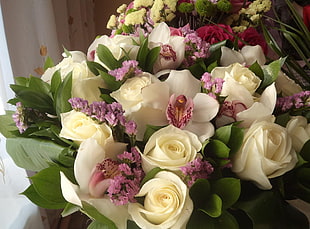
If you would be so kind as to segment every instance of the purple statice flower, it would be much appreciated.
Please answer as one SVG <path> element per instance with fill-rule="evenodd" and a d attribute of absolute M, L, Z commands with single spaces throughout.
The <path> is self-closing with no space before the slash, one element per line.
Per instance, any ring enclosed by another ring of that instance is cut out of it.
<path fill-rule="evenodd" d="M 304 91 L 300 92 L 291 96 L 284 97 L 278 98 L 276 106 L 278 110 L 279 110 L 282 112 L 286 112 L 293 109 L 309 108 L 310 106 L 310 91 Z"/>
<path fill-rule="evenodd" d="M 123 205 L 129 202 L 136 202 L 135 195 L 139 192 L 140 184 L 145 174 L 142 168 L 141 161 L 141 157 L 139 152 L 137 148 L 133 147 L 130 152 L 125 151 L 124 153 L 118 156 L 121 162 L 118 167 L 118 170 L 121 174 L 114 177 L 107 191 L 110 198 L 112 202 L 116 205 Z"/>
<path fill-rule="evenodd" d="M 102 101 L 96 101 L 89 105 L 89 109 L 87 109 L 85 110 L 89 112 L 84 112 L 84 113 L 92 118 L 93 118 L 99 121 L 100 122 L 104 122 L 106 121 L 105 116 L 106 116 L 107 108 L 108 104 Z"/>
<path fill-rule="evenodd" d="M 127 60 L 129 61 L 124 61 L 121 68 L 113 69 L 115 70 L 110 70 L 108 73 L 116 78 L 116 80 L 120 81 L 126 78 L 129 78 L 142 73 L 138 66 L 138 61 L 134 60 Z"/>
<path fill-rule="evenodd" d="M 129 135 L 136 135 L 137 133 L 137 126 L 136 122 L 132 121 L 134 120 L 129 120 L 129 121 L 125 123 L 125 132 Z"/>
<path fill-rule="evenodd" d="M 32 124 L 36 123 L 37 121 L 41 121 L 49 118 L 47 118 L 47 115 L 37 110 L 32 108 L 24 107 L 21 102 L 17 102 L 16 105 L 16 110 L 14 114 L 12 116 L 13 121 L 15 122 L 16 126 L 21 134 L 25 132 L 30 126 Z"/>
<path fill-rule="evenodd" d="M 220 78 L 212 78 L 211 74 L 207 72 L 206 72 L 202 75 L 201 80 L 202 84 L 203 82 L 203 87 L 206 91 L 207 94 L 211 96 L 215 98 L 216 98 L 216 95 L 219 95 L 221 92 L 223 87 L 224 81 L 224 79 Z"/>
<path fill-rule="evenodd" d="M 187 165 L 180 168 L 185 177 L 185 181 L 186 181 L 188 186 L 191 187 L 197 179 L 208 179 L 210 175 L 214 170 L 213 166 L 207 161 L 202 160 L 200 157 L 199 157 L 194 160 L 188 163 Z"/>
<path fill-rule="evenodd" d="M 209 56 L 209 52 L 210 44 L 200 38 L 196 32 L 191 30 L 184 30 L 189 34 L 185 34 L 185 58 L 183 62 L 183 64 L 187 67 L 188 67 L 194 64 L 197 60 L 205 58 Z"/>
<path fill-rule="evenodd" d="M 25 116 L 25 110 L 22 105 L 21 102 L 17 102 L 19 103 L 16 103 L 16 110 L 12 117 L 16 125 L 16 126 L 21 134 L 26 131 L 26 130 L 29 126 L 28 125 L 27 118 Z"/>
<path fill-rule="evenodd" d="M 71 107 L 75 110 L 85 112 L 88 108 L 88 101 L 81 98 L 71 98 L 67 101 L 71 104 Z"/>

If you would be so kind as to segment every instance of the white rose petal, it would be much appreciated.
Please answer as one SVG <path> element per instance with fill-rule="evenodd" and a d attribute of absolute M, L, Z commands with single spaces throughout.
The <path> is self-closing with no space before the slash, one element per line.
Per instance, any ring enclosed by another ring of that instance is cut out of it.
<path fill-rule="evenodd" d="M 253 123 L 244 136 L 243 144 L 240 149 L 235 155 L 232 161 L 232 171 L 236 173 L 241 179 L 253 181 L 260 189 L 270 189 L 273 187 L 268 179 L 280 176 L 294 168 L 294 167 L 298 160 L 296 153 L 292 147 L 292 141 L 286 130 L 286 129 L 275 123 L 264 121 Z"/>
<path fill-rule="evenodd" d="M 155 175 L 155 177 L 144 184 L 137 196 L 145 196 L 144 206 L 138 203 L 130 203 L 128 209 L 129 212 L 132 218 L 140 228 L 157 229 L 162 228 L 181 229 L 186 227 L 186 224 L 193 210 L 193 203 L 189 196 L 188 189 L 181 179 L 178 176 L 171 172 L 161 171 Z"/>
<path fill-rule="evenodd" d="M 286 127 L 293 141 L 293 148 L 298 152 L 300 152 L 304 144 L 309 140 L 310 140 L 310 124 L 308 123 L 306 118 L 302 116 L 295 116 L 290 119 L 291 120 L 287 123 Z"/>
<path fill-rule="evenodd" d="M 146 145 L 143 154 L 142 153 L 143 168 L 146 172 L 150 171 L 153 167 L 159 167 L 175 171 L 179 170 L 179 167 L 184 166 L 189 162 L 195 159 L 197 153 L 201 148 L 202 146 L 197 136 L 191 132 L 177 128 L 171 125 L 168 126 L 157 131 L 151 136 Z"/>

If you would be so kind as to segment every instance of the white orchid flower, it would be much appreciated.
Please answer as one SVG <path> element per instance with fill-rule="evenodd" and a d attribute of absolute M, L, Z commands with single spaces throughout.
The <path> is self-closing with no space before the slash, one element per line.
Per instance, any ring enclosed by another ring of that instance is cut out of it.
<path fill-rule="evenodd" d="M 168 69 L 175 69 L 180 66 L 184 58 L 185 48 L 184 37 L 178 36 L 171 36 L 169 27 L 166 23 L 162 22 L 155 27 L 152 31 L 149 36 L 149 49 L 160 46 L 161 50 L 158 58 L 154 65 L 153 69 L 154 73 L 155 73 L 161 70 Z"/>
<path fill-rule="evenodd" d="M 104 149 L 99 145 L 95 139 L 90 138 L 81 144 L 75 161 L 74 168 L 74 172 L 76 180 L 78 185 L 73 184 L 61 171 L 61 185 L 62 193 L 65 199 L 69 202 L 78 206 L 82 207 L 82 200 L 90 204 L 97 209 L 100 213 L 104 215 L 110 219 L 115 223 L 117 227 L 121 229 L 126 228 L 127 224 L 128 214 L 127 207 L 123 205 L 117 206 L 112 203 L 108 196 L 104 194 L 106 185 L 108 178 L 99 180 L 97 179 L 95 185 L 92 180 L 94 172 L 94 168 L 99 164 L 103 162 L 106 158 L 106 154 Z M 100 197 L 96 191 L 96 184 L 99 189 L 103 190 Z"/>
<path fill-rule="evenodd" d="M 198 136 L 200 141 L 202 142 L 210 137 L 214 134 L 214 127 L 210 121 L 217 115 L 219 108 L 219 104 L 217 100 L 210 96 L 204 93 L 200 93 L 201 89 L 201 82 L 192 75 L 189 70 L 184 70 L 180 71 L 172 70 L 170 73 L 168 78 L 165 82 L 169 85 L 171 94 L 172 94 L 167 110 L 167 118 L 169 119 L 170 123 L 180 128 L 190 131 L 194 133 Z"/>
<path fill-rule="evenodd" d="M 246 45 L 239 51 L 233 50 L 227 47 L 223 46 L 221 48 L 222 55 L 220 61 L 221 66 L 228 66 L 234 63 L 237 63 L 244 64 L 248 66 L 252 65 L 253 63 L 257 61 L 259 65 L 263 66 L 266 62 L 266 59 L 264 53 L 260 45 L 252 46 Z"/>

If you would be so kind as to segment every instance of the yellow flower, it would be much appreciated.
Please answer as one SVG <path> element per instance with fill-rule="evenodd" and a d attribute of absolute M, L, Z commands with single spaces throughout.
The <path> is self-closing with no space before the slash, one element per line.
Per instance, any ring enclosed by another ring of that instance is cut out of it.
<path fill-rule="evenodd" d="M 117 13 L 119 13 L 120 14 L 125 12 L 125 11 L 127 7 L 127 5 L 126 4 L 122 4 L 119 8 L 118 6 Z"/>
<path fill-rule="evenodd" d="M 129 14 L 125 17 L 125 21 L 124 24 L 128 26 L 129 25 L 143 24 L 144 22 L 144 18 L 146 14 L 146 10 L 147 9 L 143 8 L 137 11 L 135 11 Z"/>
<path fill-rule="evenodd" d="M 117 23 L 116 16 L 115 15 L 111 15 L 109 20 L 107 24 L 107 28 L 110 29 L 112 29 L 116 27 L 116 21 Z"/>
<path fill-rule="evenodd" d="M 176 10 L 176 8 L 177 0 L 164 0 L 164 4 L 172 11 L 175 12 Z"/>
<path fill-rule="evenodd" d="M 153 0 L 134 0 L 134 8 L 137 8 L 142 6 L 143 7 L 148 7 L 153 5 Z"/>

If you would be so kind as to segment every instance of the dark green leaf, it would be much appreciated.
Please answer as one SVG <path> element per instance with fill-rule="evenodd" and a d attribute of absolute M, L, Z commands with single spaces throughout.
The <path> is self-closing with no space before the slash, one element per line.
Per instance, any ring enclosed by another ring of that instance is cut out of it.
<path fill-rule="evenodd" d="M 104 63 L 105 66 L 103 66 L 109 70 L 111 70 L 119 68 L 122 66 L 122 63 L 116 60 L 115 58 L 109 49 L 109 48 L 101 44 L 99 44 L 97 49 L 97 53 L 98 57 L 102 63 Z"/>
<path fill-rule="evenodd" d="M 310 161 L 310 140 L 308 140 L 304 145 L 301 150 L 300 154 L 303 158 L 304 159 L 308 161 L 309 163 Z"/>
<path fill-rule="evenodd" d="M 17 85 L 24 86 L 28 87 L 29 83 L 29 80 L 31 79 L 24 77 L 15 77 L 14 80 L 15 80 L 15 84 Z"/>
<path fill-rule="evenodd" d="M 262 81 L 264 78 L 264 73 L 261 67 L 257 62 L 256 60 L 256 62 L 252 64 L 249 68 L 249 70 L 250 70 L 255 73 L 256 77 L 257 75 Z"/>
<path fill-rule="evenodd" d="M 265 88 L 271 84 L 276 80 L 284 62 L 285 62 L 286 58 L 281 58 L 272 62 L 268 65 L 263 67 L 264 77 L 264 81 L 263 79 L 261 86 L 260 84 L 260 89 L 264 89 Z"/>
<path fill-rule="evenodd" d="M 62 217 L 65 217 L 70 215 L 80 210 L 80 207 L 75 205 L 71 203 L 67 203 L 61 214 Z"/>
<path fill-rule="evenodd" d="M 72 72 L 66 76 L 56 92 L 55 99 L 55 106 L 56 112 L 58 117 L 60 117 L 60 113 L 64 113 L 70 111 L 72 108 L 69 102 L 67 101 L 71 98 L 72 80 Z"/>
<path fill-rule="evenodd" d="M 223 204 L 223 210 L 228 208 L 234 204 L 238 199 L 240 195 L 241 189 L 240 180 L 235 178 L 231 178 L 227 177 L 228 178 L 222 178 L 220 179 L 215 181 L 212 185 L 212 191 L 221 197 Z"/>
<path fill-rule="evenodd" d="M 103 224 L 97 221 L 92 221 L 92 223 L 86 228 L 89 229 L 110 229 L 109 226 L 108 226 L 105 224 Z"/>
<path fill-rule="evenodd" d="M 101 76 L 104 80 L 106 84 L 108 89 L 112 91 L 118 90 L 120 87 L 122 83 L 120 82 L 122 81 L 117 81 L 115 77 L 103 71 L 99 70 L 98 70 Z"/>
<path fill-rule="evenodd" d="M 230 149 L 228 146 L 221 141 L 219 140 L 215 140 L 211 139 L 209 143 L 206 147 L 207 152 L 212 154 L 219 158 L 227 158 L 229 157 Z"/>
<path fill-rule="evenodd" d="M 48 56 L 45 61 L 44 66 L 44 71 L 48 69 L 49 68 L 54 67 L 54 63 L 51 57 Z"/>
<path fill-rule="evenodd" d="M 59 155 L 65 148 L 56 144 L 52 141 L 42 140 L 31 138 L 8 138 L 6 144 L 7 151 L 14 161 L 16 165 L 22 168 L 33 171 L 39 171 L 50 166 L 50 163 L 53 163 L 53 161 L 56 161 Z"/>
<path fill-rule="evenodd" d="M 34 91 L 41 92 L 39 93 L 45 94 L 50 96 L 51 88 L 50 84 L 49 84 L 45 82 L 41 79 L 36 77 L 30 77 L 29 84 L 29 86 L 28 87 Z"/>
<path fill-rule="evenodd" d="M 190 196 L 194 203 L 195 208 L 204 208 L 209 198 L 210 193 L 211 189 L 210 188 L 210 184 L 208 180 L 204 179 L 198 179 L 191 187 L 189 192 Z"/>
<path fill-rule="evenodd" d="M 143 70 L 146 69 L 147 64 L 148 64 L 147 62 L 147 58 L 149 50 L 148 45 L 148 39 L 144 39 L 141 44 L 140 48 L 139 48 L 137 56 L 137 60 L 139 63 L 139 65 Z"/>
<path fill-rule="evenodd" d="M 87 65 L 89 69 L 94 75 L 98 76 L 101 73 L 97 70 L 104 71 L 105 71 L 105 68 L 100 64 L 96 62 L 91 61 L 87 61 Z"/>
<path fill-rule="evenodd" d="M 61 84 L 62 80 L 61 79 L 61 75 L 59 69 L 57 72 L 56 70 L 52 77 L 51 82 L 51 91 L 54 96 L 55 94 L 56 93 L 58 89 Z"/>
<path fill-rule="evenodd" d="M 96 220 L 97 222 L 107 226 L 108 229 L 117 229 L 117 228 L 114 222 L 100 213 L 99 214 L 98 210 L 91 205 L 86 202 L 82 201 L 83 208 L 83 212 L 84 212 L 90 217 Z"/>
<path fill-rule="evenodd" d="M 22 193 L 21 194 L 25 195 L 28 199 L 38 206 L 43 208 L 50 209 L 61 209 L 65 207 L 65 203 L 59 203 L 52 201 L 50 201 L 42 197 L 38 193 L 35 189 L 33 185 L 31 185 Z"/>
<path fill-rule="evenodd" d="M 220 216 L 222 213 L 222 199 L 216 194 L 211 194 L 208 199 L 206 203 L 204 208 L 200 208 L 200 210 L 207 214 L 211 217 L 215 218 Z"/>
<path fill-rule="evenodd" d="M 160 47 L 156 47 L 152 49 L 148 52 L 146 62 L 145 68 L 144 68 L 146 72 L 153 72 L 153 67 L 160 53 L 161 48 Z"/>
<path fill-rule="evenodd" d="M 46 112 L 52 114 L 54 114 L 53 106 L 53 102 L 50 96 L 46 94 L 40 92 L 34 89 L 22 86 L 16 85 L 10 85 L 11 89 L 15 92 L 16 98 L 20 100 L 24 106 L 33 108 L 38 110 L 42 112 Z"/>
<path fill-rule="evenodd" d="M 244 133 L 243 129 L 233 125 L 231 129 L 231 136 L 229 140 L 228 147 L 231 149 L 230 154 L 233 154 L 238 151 L 242 144 L 243 143 Z"/>
<path fill-rule="evenodd" d="M 4 115 L 0 115 L 0 133 L 6 138 L 12 138 L 17 136 L 13 133 L 18 130 L 16 126 L 14 121 L 13 120 L 12 116 L 14 113 L 14 111 L 6 111 L 6 114 Z"/>
<path fill-rule="evenodd" d="M 31 177 L 32 182 L 35 189 L 38 194 L 45 199 L 49 201 L 59 203 L 65 205 L 66 205 L 66 201 L 63 196 L 62 194 L 60 182 L 60 168 L 55 166 L 53 166 L 42 170 Z"/>

